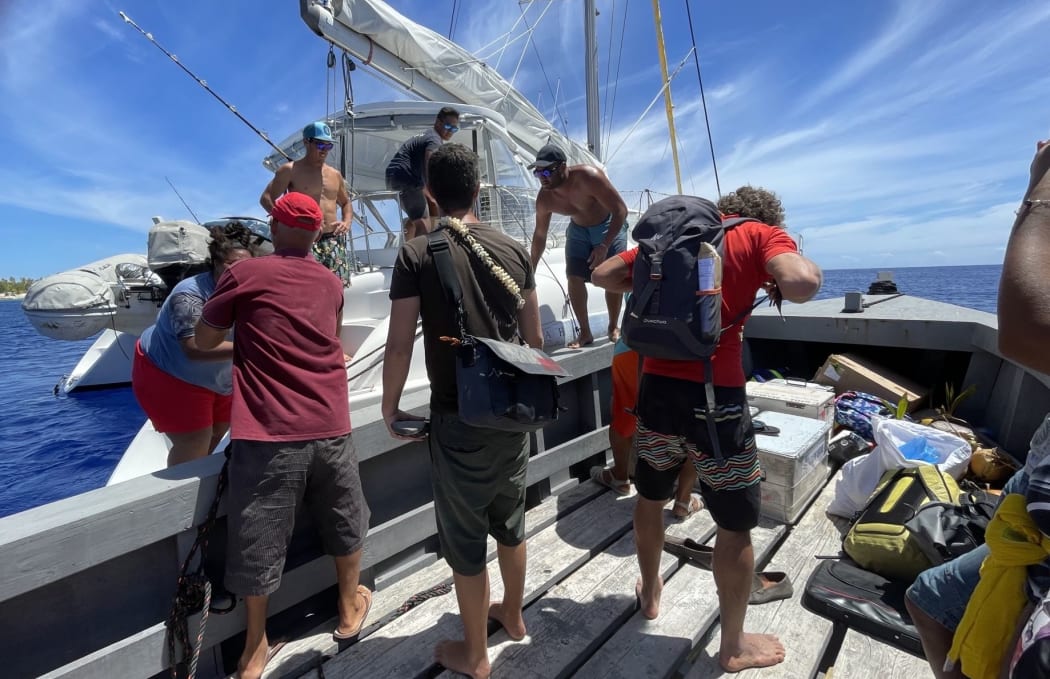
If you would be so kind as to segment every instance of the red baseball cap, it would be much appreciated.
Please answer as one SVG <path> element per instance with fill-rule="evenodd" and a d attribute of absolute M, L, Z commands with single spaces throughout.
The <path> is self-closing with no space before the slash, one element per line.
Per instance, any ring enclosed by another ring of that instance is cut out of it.
<path fill-rule="evenodd" d="M 276 199 L 270 215 L 277 221 L 286 226 L 311 231 L 316 231 L 322 228 L 323 222 L 323 216 L 317 201 L 305 194 L 297 192 L 289 192 Z"/>

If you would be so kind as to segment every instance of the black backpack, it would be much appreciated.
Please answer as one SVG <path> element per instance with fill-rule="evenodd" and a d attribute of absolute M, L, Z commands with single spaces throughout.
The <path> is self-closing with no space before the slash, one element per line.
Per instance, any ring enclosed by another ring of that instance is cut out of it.
<path fill-rule="evenodd" d="M 721 261 L 723 254 L 723 239 L 726 231 L 742 223 L 758 220 L 747 218 L 735 218 L 724 222 L 716 205 L 707 199 L 692 196 L 677 195 L 655 202 L 642 216 L 631 233 L 639 248 L 633 270 L 633 290 L 627 302 L 622 327 L 625 344 L 643 357 L 685 361 L 702 361 L 704 366 L 705 398 L 703 410 L 715 458 L 723 458 L 712 412 L 716 409 L 711 360 L 724 329 L 721 324 L 721 285 L 713 285 L 707 290 L 701 291 L 700 251 L 704 243 L 711 244 Z M 752 307 L 731 322 L 730 326 L 751 312 Z"/>
<path fill-rule="evenodd" d="M 706 362 L 706 381 L 710 381 L 710 358 L 714 353 L 723 330 L 721 323 L 721 287 L 702 295 L 700 289 L 699 254 L 703 243 L 709 243 L 722 258 L 725 231 L 742 223 L 756 220 L 743 217 L 722 222 L 721 214 L 715 204 L 704 198 L 680 195 L 663 199 L 650 206 L 633 229 L 632 235 L 639 247 L 633 270 L 633 292 L 628 301 L 623 323 L 625 343 L 642 356 L 663 359 Z"/>

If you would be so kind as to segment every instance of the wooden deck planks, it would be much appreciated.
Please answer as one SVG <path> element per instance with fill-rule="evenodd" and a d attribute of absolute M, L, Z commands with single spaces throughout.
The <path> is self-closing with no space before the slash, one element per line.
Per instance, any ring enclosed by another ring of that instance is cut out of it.
<path fill-rule="evenodd" d="M 428 670 L 433 664 L 433 647 L 440 639 L 461 637 L 461 631 L 455 596 L 444 596 L 421 603 L 412 613 L 396 619 L 324 664 L 325 679 L 339 679 L 387 677 L 414 677 Z M 526 605 L 590 559 L 592 553 L 603 549 L 622 535 L 630 525 L 634 500 L 604 493 L 530 539 L 525 593 Z M 502 592 L 497 563 L 493 562 L 489 564 L 493 600 L 498 600 Z"/>
<path fill-rule="evenodd" d="M 832 669 L 829 673 L 832 679 L 869 679 L 873 677 L 906 677 L 910 679 L 931 679 L 934 675 L 927 661 L 850 629 L 846 634 Z"/>
<path fill-rule="evenodd" d="M 662 596 L 660 616 L 655 620 L 647 620 L 637 611 L 579 670 L 577 677 L 607 677 L 627 679 L 665 679 L 672 676 L 689 654 L 692 648 L 716 620 L 718 615 L 718 598 L 712 572 L 687 564 L 674 573 L 666 583 Z M 772 552 L 786 530 L 784 525 L 768 523 L 756 528 L 752 533 L 757 563 L 762 564 Z"/>
<path fill-rule="evenodd" d="M 373 603 L 366 626 L 360 638 L 365 639 L 389 621 L 389 617 L 411 596 L 451 580 L 452 572 L 443 559 L 438 561 L 374 593 Z M 318 626 L 307 636 L 287 643 L 278 656 L 267 666 L 264 679 L 280 679 L 300 676 L 321 662 L 327 656 L 335 656 L 340 650 L 330 634 L 338 622 L 333 618 Z M 560 517 L 565 517 L 607 490 L 601 486 L 589 480 L 559 495 L 549 497 L 526 513 L 526 535 L 530 537 L 550 526 Z M 490 538 L 488 560 L 494 559 L 496 554 L 496 542 Z"/>
<path fill-rule="evenodd" d="M 776 634 L 787 649 L 785 662 L 772 669 L 743 671 L 734 676 L 740 677 L 805 679 L 811 677 L 818 667 L 832 630 L 831 622 L 804 609 L 801 604 L 802 593 L 810 575 L 820 562 L 813 556 L 838 554 L 841 547 L 840 532 L 825 515 L 825 511 L 834 493 L 834 482 L 829 482 L 788 535 L 767 566 L 763 570 L 788 572 L 794 586 L 794 595 L 791 599 L 750 607 L 745 622 L 745 630 L 756 633 Z M 686 675 L 686 679 L 707 679 L 724 676 L 724 672 L 716 661 L 720 642 L 720 632 L 716 629 L 712 633 L 691 669 Z"/>
<path fill-rule="evenodd" d="M 582 567 L 526 609 L 524 615 L 530 636 L 523 642 L 512 642 L 502 630 L 490 638 L 489 650 L 494 676 L 528 679 L 551 679 L 572 676 L 577 667 L 636 611 L 637 605 L 634 592 L 638 571 L 633 531 L 629 531 L 616 543 Z M 684 522 L 671 524 L 668 528 L 670 533 L 704 541 L 713 534 L 714 527 L 707 512 L 701 512 Z M 664 552 L 660 570 L 666 579 L 679 567 L 678 560 Z M 450 679 L 456 675 L 445 671 L 438 679 Z"/>

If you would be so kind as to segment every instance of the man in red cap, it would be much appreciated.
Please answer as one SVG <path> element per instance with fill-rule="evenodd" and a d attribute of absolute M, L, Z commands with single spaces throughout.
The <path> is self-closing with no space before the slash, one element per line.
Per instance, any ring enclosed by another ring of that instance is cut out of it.
<path fill-rule="evenodd" d="M 259 678 L 272 653 L 265 632 L 268 596 L 278 588 L 297 509 L 304 503 L 312 512 L 327 553 L 335 557 L 339 589 L 339 624 L 333 635 L 339 640 L 355 637 L 362 628 L 371 603 L 371 592 L 359 584 L 361 550 L 370 515 L 361 487 L 357 460 L 352 443 L 346 377 L 340 335 L 343 289 L 339 280 L 313 258 L 309 249 L 320 234 L 324 218 L 316 200 L 304 194 L 291 191 L 276 200 L 270 216 L 275 254 L 228 268 L 205 305 L 195 331 L 198 345 L 205 349 L 220 343 L 232 327 L 237 337 L 233 360 L 233 396 L 230 433 L 228 516 L 229 530 L 225 583 L 228 590 L 244 597 L 247 617 L 246 646 L 238 664 L 240 678 Z"/>

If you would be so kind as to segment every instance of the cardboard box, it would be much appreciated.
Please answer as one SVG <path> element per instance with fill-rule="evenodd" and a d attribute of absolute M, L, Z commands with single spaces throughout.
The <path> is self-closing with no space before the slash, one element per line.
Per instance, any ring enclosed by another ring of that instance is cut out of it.
<path fill-rule="evenodd" d="M 869 393 L 884 399 L 895 406 L 903 396 L 908 402 L 908 413 L 920 406 L 928 394 L 928 390 L 914 382 L 868 360 L 849 354 L 832 354 L 817 372 L 812 381 L 833 387 L 837 395 L 847 391 L 859 391 Z"/>

